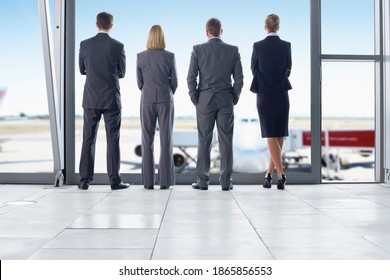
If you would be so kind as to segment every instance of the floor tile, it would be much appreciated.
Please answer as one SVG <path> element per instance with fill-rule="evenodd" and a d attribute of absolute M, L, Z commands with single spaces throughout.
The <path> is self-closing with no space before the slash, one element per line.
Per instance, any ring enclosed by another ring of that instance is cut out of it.
<path fill-rule="evenodd" d="M 292 229 L 280 229 L 276 230 L 270 229 L 257 229 L 257 231 L 264 242 L 268 247 L 297 248 L 306 248 L 317 247 L 328 248 L 328 247 L 341 249 L 344 248 L 373 246 L 372 243 L 357 234 L 346 228 L 327 228 L 315 229 L 311 228 L 299 229 Z"/>
<path fill-rule="evenodd" d="M 319 229 L 324 228 L 345 228 L 342 224 L 338 223 L 329 217 L 325 215 L 320 214 L 312 215 L 311 214 L 307 215 L 281 215 L 279 214 L 269 215 L 254 213 L 255 214 L 250 213 L 248 217 L 253 226 L 258 229 L 288 229 L 311 228 Z"/>
<path fill-rule="evenodd" d="M 71 225 L 67 228 L 75 228 L 106 229 L 123 229 L 136 228 L 140 229 L 145 228 L 145 229 L 152 228 L 159 228 L 161 223 L 162 215 L 130 214 L 88 214 L 84 215 L 79 218 Z"/>
<path fill-rule="evenodd" d="M 200 237 L 204 238 L 211 237 L 233 237 L 244 237 L 258 238 L 256 231 L 253 228 L 248 221 L 223 221 L 217 222 L 206 220 L 204 221 L 197 221 L 193 222 L 189 221 L 177 222 L 164 222 L 161 227 L 159 234 L 159 238 L 162 237 L 194 237 L 192 238 Z"/>
<path fill-rule="evenodd" d="M 111 229 L 96 229 L 92 230 L 88 229 L 66 229 L 43 248 L 78 248 L 78 249 L 82 248 L 86 249 L 97 248 L 104 249 L 102 248 L 111 249 L 138 249 L 153 248 L 156 238 L 158 230 L 156 229 L 134 229 L 130 230 L 126 229 L 121 229 L 117 230 Z"/>
<path fill-rule="evenodd" d="M 365 247 L 341 248 L 327 247 L 325 248 L 321 247 L 299 248 L 275 248 L 273 247 L 269 248 L 272 253 L 276 259 L 281 260 L 363 260 L 390 260 L 390 254 L 379 248 L 374 246 L 363 246 Z"/>
<path fill-rule="evenodd" d="M 32 260 L 149 260 L 152 253 L 152 249 L 42 249 L 30 258 Z"/>
<path fill-rule="evenodd" d="M 50 239 L 55 236 L 68 226 L 70 222 L 52 221 L 33 221 L 27 220 L 23 222 L 17 222 L 8 219 L 0 219 L 0 237 L 35 238 L 48 238 Z"/>
<path fill-rule="evenodd" d="M 35 254 L 42 246 L 47 243 L 49 239 L 41 238 L 28 238 L 6 237 L 0 237 L 0 260 L 24 260 L 28 259 L 31 255 Z"/>
<path fill-rule="evenodd" d="M 152 201 L 148 202 L 134 202 L 127 204 L 120 203 L 118 204 L 109 204 L 102 202 L 96 205 L 92 208 L 88 210 L 87 214 L 105 214 L 109 213 L 122 214 L 141 214 L 152 215 L 154 214 L 159 215 L 163 213 L 166 207 L 166 203 L 156 203 Z"/>
<path fill-rule="evenodd" d="M 349 199 L 341 198 L 333 198 L 329 199 L 305 199 L 305 202 L 317 209 L 326 208 L 332 208 L 357 209 L 372 208 L 383 207 L 383 206 L 377 203 L 370 201 L 366 199 L 358 198 Z"/>
<path fill-rule="evenodd" d="M 248 185 L 235 185 L 232 192 L 222 192 L 219 186 L 211 186 L 208 191 L 197 191 L 188 186 L 175 186 L 167 190 L 145 190 L 140 184 L 125 190 L 111 191 L 110 185 L 92 185 L 88 191 L 79 190 L 76 185 L 59 188 L 41 185 L 0 185 L 0 259 L 187 259 L 375 259 L 390 259 L 390 188 L 374 184 L 356 184 L 288 185 L 285 191 Z M 3 201 L 29 199 L 38 202 L 28 206 L 6 206 Z"/>
<path fill-rule="evenodd" d="M 166 259 L 202 259 L 206 260 L 219 259 L 232 259 L 244 260 L 255 259 L 274 259 L 262 242 L 257 238 L 236 237 L 232 238 L 217 237 L 191 238 L 179 238 L 158 238 L 152 258 L 153 260 Z"/>

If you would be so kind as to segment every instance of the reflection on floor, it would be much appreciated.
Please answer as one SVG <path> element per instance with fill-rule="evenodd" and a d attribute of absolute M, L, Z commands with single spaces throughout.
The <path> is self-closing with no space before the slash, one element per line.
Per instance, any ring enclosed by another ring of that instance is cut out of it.
<path fill-rule="evenodd" d="M 256 186 L 237 185 L 231 192 L 222 192 L 218 186 L 211 186 L 208 191 L 196 191 L 187 186 L 176 186 L 168 190 L 146 190 L 141 186 L 133 186 L 128 190 L 111 191 L 109 186 L 91 186 L 88 191 L 81 191 L 75 185 L 60 188 L 38 185 L 0 185 L 0 259 L 164 259 L 361 259 L 390 259 L 390 187 L 374 184 L 322 185 L 287 186 L 286 191 L 279 191 L 274 187 L 269 190 Z M 19 205 L 24 201 L 35 201 L 28 205 Z M 7 203 L 11 201 L 18 201 L 16 205 Z"/>

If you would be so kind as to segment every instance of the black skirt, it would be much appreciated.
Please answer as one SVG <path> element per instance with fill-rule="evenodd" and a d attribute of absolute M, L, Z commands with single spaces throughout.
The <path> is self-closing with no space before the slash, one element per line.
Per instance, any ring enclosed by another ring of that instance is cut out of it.
<path fill-rule="evenodd" d="M 262 138 L 279 137 L 283 137 L 288 136 L 288 132 L 289 108 L 290 107 L 289 100 L 288 91 L 281 93 L 269 93 L 265 94 L 259 93 L 257 95 L 257 107 L 260 123 Z"/>

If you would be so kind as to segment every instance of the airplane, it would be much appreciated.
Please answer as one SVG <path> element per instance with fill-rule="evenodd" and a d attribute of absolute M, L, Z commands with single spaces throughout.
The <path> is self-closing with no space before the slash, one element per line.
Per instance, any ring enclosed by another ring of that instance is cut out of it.
<path fill-rule="evenodd" d="M 349 169 L 358 166 L 366 168 L 372 168 L 374 162 L 372 158 L 374 153 L 375 143 L 375 134 L 374 130 L 366 129 L 325 129 L 322 132 L 322 156 L 321 160 L 322 170 L 322 178 L 326 180 L 345 180 L 341 170 Z M 234 125 L 233 148 L 233 171 L 247 173 L 261 173 L 267 170 L 270 156 L 266 139 L 261 138 L 260 126 L 258 117 L 247 115 L 249 116 L 236 116 Z M 306 128 L 294 128 L 289 130 L 289 137 L 286 138 L 284 145 L 282 159 L 285 171 L 310 172 L 311 165 L 310 158 L 311 132 Z M 174 161 L 176 172 L 181 173 L 195 170 L 196 166 L 197 139 L 197 129 L 190 130 L 174 130 L 173 135 L 174 156 Z M 214 167 L 218 173 L 219 162 L 218 139 L 216 129 L 215 129 L 212 144 L 211 171 Z M 135 149 L 135 153 L 138 157 L 142 157 L 141 145 L 137 144 Z M 350 155 L 346 152 L 339 152 L 344 149 L 349 151 Z M 158 130 L 156 136 L 156 143 L 158 143 Z M 356 159 L 357 154 L 362 159 Z"/>

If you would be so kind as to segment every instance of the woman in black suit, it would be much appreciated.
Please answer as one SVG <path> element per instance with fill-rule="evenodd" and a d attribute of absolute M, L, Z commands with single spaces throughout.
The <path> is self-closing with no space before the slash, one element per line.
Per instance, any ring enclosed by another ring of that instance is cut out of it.
<path fill-rule="evenodd" d="M 271 156 L 268 169 L 263 186 L 265 188 L 271 188 L 272 182 L 272 173 L 276 167 L 278 175 L 278 180 L 277 189 L 285 189 L 286 177 L 283 172 L 282 161 L 282 150 L 284 138 L 288 135 L 289 102 L 288 91 L 292 88 L 288 78 L 290 74 L 292 65 L 291 52 L 291 44 L 280 39 L 277 33 L 279 29 L 279 17 L 274 14 L 266 16 L 264 28 L 267 32 L 267 37 L 263 40 L 254 43 L 251 64 L 251 69 L 255 79 L 250 90 L 257 92 L 257 108 L 260 120 L 262 138 L 267 138 L 268 147 Z"/>

